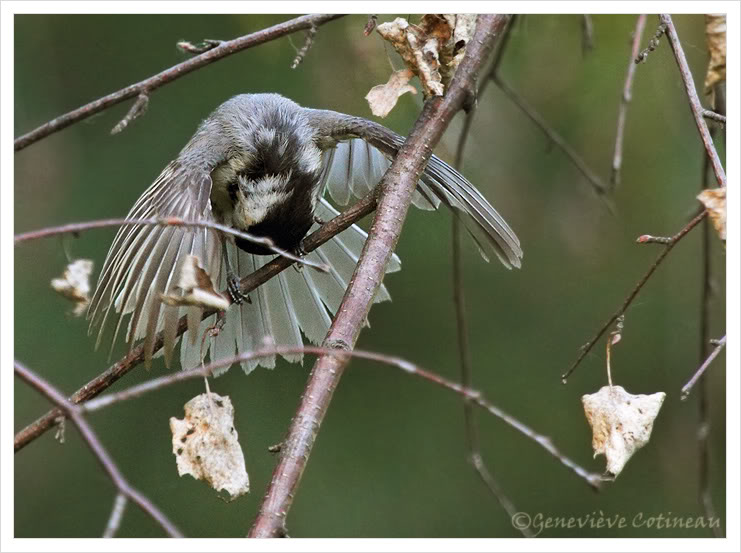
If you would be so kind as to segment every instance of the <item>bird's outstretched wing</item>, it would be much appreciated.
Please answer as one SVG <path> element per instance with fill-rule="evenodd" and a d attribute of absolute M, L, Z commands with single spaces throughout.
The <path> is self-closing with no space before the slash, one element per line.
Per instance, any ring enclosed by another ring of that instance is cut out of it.
<path fill-rule="evenodd" d="M 130 315 L 125 339 L 131 346 L 141 338 L 145 339 L 145 356 L 148 361 L 153 355 L 154 337 L 158 331 L 164 330 L 164 351 L 168 365 L 176 340 L 176 331 L 180 316 L 187 311 L 190 333 L 195 333 L 202 315 L 202 309 L 198 307 L 181 307 L 164 304 L 160 296 L 174 292 L 182 263 L 190 255 L 198 256 L 201 266 L 214 278 L 218 280 L 222 264 L 220 238 L 212 229 L 166 225 L 127 225 L 121 227 L 114 239 L 103 266 L 89 309 L 90 330 L 99 325 L 97 346 L 100 342 L 108 320 L 115 321 L 111 349 L 119 333 L 125 315 Z M 172 216 L 191 221 L 213 221 L 210 198 L 211 178 L 207 172 L 174 161 L 169 164 L 155 181 L 142 195 L 128 214 L 129 220 Z"/>
<path fill-rule="evenodd" d="M 289 268 L 250 293 L 250 302 L 230 306 L 226 313 L 226 322 L 217 336 L 207 338 L 203 348 L 201 340 L 207 329 L 215 323 L 215 315 L 202 321 L 203 309 L 195 306 L 184 307 L 165 304 L 161 300 L 162 293 L 171 295 L 178 281 L 181 265 L 190 254 L 196 256 L 218 290 L 226 289 L 226 261 L 222 253 L 223 239 L 234 269 L 243 278 L 275 257 L 249 254 L 237 248 L 232 240 L 211 229 L 176 226 L 121 226 L 108 253 L 89 309 L 90 329 L 99 326 L 98 343 L 108 322 L 114 324 L 113 345 L 126 315 L 130 315 L 125 339 L 131 346 L 143 337 L 147 361 L 152 358 L 156 333 L 164 331 L 164 354 L 168 367 L 178 338 L 177 329 L 180 316 L 188 315 L 188 330 L 181 344 L 181 366 L 186 369 L 198 366 L 206 357 L 217 360 L 272 345 L 302 347 L 302 332 L 315 345 L 321 342 L 341 301 L 367 236 L 360 227 L 353 225 L 310 254 L 308 259 L 326 264 L 331 268 L 329 273 L 316 272 L 307 267 L 300 270 Z M 210 197 L 211 181 L 209 174 L 192 169 L 187 171 L 179 162 L 172 162 L 141 196 L 127 216 L 131 219 L 173 216 L 192 221 L 213 219 Z M 275 366 L 275 355 L 243 362 L 242 366 L 247 373 L 259 365 L 271 368 Z M 317 209 L 317 216 L 324 221 L 335 217 L 339 213 L 323 198 Z M 386 269 L 390 272 L 401 268 L 395 255 Z M 383 286 L 375 301 L 391 299 Z M 284 355 L 290 361 L 300 361 L 303 355 Z"/>
<path fill-rule="evenodd" d="M 326 148 L 324 177 L 330 194 L 340 204 L 347 203 L 351 195 L 362 196 L 379 181 L 405 140 L 392 131 L 372 121 L 327 110 L 316 110 L 306 109 L 308 122 L 316 130 L 320 146 Z M 430 159 L 420 180 L 413 200 L 414 204 L 424 209 L 437 208 L 441 202 L 453 210 L 454 215 L 460 217 L 464 225 L 477 244 L 486 260 L 492 251 L 507 268 L 520 267 L 523 254 L 517 237 L 502 217 L 476 188 L 461 174 L 434 154 Z"/>
<path fill-rule="evenodd" d="M 391 164 L 391 160 L 380 151 L 364 140 L 357 138 L 338 143 L 335 147 L 324 152 L 322 175 L 323 185 L 329 193 L 332 199 L 341 205 L 347 205 L 352 198 L 359 199 L 363 197 L 378 184 Z M 413 196 L 412 202 L 417 207 L 424 210 L 434 210 L 439 206 L 440 201 L 424 182 L 420 182 Z"/>

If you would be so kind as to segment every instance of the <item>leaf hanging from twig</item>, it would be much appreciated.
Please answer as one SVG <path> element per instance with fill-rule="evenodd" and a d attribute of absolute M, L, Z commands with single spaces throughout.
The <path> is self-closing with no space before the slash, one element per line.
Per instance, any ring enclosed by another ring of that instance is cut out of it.
<path fill-rule="evenodd" d="M 726 189 L 722 187 L 721 188 L 709 189 L 703 190 L 697 197 L 705 207 L 712 222 L 722 241 L 726 242 Z"/>
<path fill-rule="evenodd" d="M 71 312 L 76 316 L 81 316 L 85 311 L 90 301 L 89 293 L 91 289 L 89 279 L 93 269 L 93 261 L 88 259 L 78 259 L 67 265 L 62 277 L 56 278 L 51 281 L 51 285 L 54 290 L 66 298 L 76 303 L 74 310 Z"/>
<path fill-rule="evenodd" d="M 205 480 L 215 491 L 226 490 L 233 500 L 249 491 L 249 479 L 246 471 L 244 457 L 233 422 L 234 410 L 229 396 L 220 396 L 212 392 L 198 395 L 184 405 L 185 417 L 181 420 L 174 417 L 170 418 L 173 452 L 176 456 L 178 472 L 180 476 L 188 474 L 199 480 Z"/>
<path fill-rule="evenodd" d="M 725 14 L 705 14 L 705 20 L 706 24 L 705 26 L 707 43 L 710 56 L 709 63 L 705 79 L 705 93 L 710 94 L 715 85 L 726 80 L 726 31 L 727 27 Z"/>
<path fill-rule="evenodd" d="M 365 98 L 368 102 L 373 115 L 380 117 L 386 117 L 396 104 L 399 97 L 407 92 L 416 94 L 418 90 L 408 83 L 413 76 L 412 70 L 406 69 L 393 72 L 386 84 L 374 86 L 368 93 Z"/>
<path fill-rule="evenodd" d="M 215 309 L 221 311 L 227 310 L 230 304 L 228 300 L 214 289 L 211 278 L 205 270 L 200 266 L 198 257 L 190 254 L 184 261 L 180 271 L 179 279 L 176 287 L 182 290 L 182 294 L 162 294 L 161 298 L 164 303 L 175 306 L 185 306 L 192 305 L 209 309 Z"/>
<path fill-rule="evenodd" d="M 407 66 L 421 81 L 425 97 L 443 95 L 445 88 L 449 83 L 465 53 L 465 47 L 475 31 L 476 14 L 428 14 L 423 16 L 417 25 L 409 23 L 406 19 L 398 18 L 391 22 L 383 23 L 376 28 L 377 32 L 395 48 Z"/>
<path fill-rule="evenodd" d="M 616 477 L 623 469 L 626 463 L 636 451 L 648 443 L 651 435 L 654 420 L 658 414 L 666 395 L 662 391 L 651 395 L 632 395 L 620 386 L 604 386 L 595 394 L 583 395 L 582 400 L 586 416 L 593 432 L 592 443 L 595 457 L 599 454 L 605 454 L 607 461 L 606 471 Z"/>

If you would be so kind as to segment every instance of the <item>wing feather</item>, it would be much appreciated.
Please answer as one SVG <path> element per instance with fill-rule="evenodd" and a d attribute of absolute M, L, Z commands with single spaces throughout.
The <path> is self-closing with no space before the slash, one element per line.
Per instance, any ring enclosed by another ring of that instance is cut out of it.
<path fill-rule="evenodd" d="M 181 312 L 187 312 L 190 339 L 196 340 L 201 323 L 202 310 L 196 307 L 185 309 L 162 305 L 161 294 L 174 290 L 180 265 L 187 254 L 197 255 L 202 266 L 213 279 L 219 279 L 221 257 L 217 245 L 220 239 L 214 231 L 207 229 L 169 226 L 125 225 L 120 228 L 110 248 L 88 311 L 91 330 L 99 325 L 97 342 L 99 343 L 109 318 L 113 316 L 115 322 L 111 345 L 111 351 L 114 346 L 125 316 L 130 315 L 125 340 L 131 348 L 138 339 L 145 337 L 145 357 L 149 362 L 153 352 L 154 338 L 157 332 L 164 329 L 165 358 L 168 365 L 177 340 L 176 331 Z M 205 169 L 175 161 L 168 165 L 162 173 L 137 201 L 127 216 L 132 219 L 173 216 L 188 220 L 213 220 L 210 201 L 211 178 Z"/>
<path fill-rule="evenodd" d="M 493 251 L 507 268 L 521 266 L 522 251 L 517 237 L 504 220 L 474 186 L 458 172 L 433 154 L 430 159 L 418 184 L 413 202 L 417 207 L 436 208 L 442 202 L 458 216 L 485 256 L 487 251 Z M 348 192 L 341 189 L 342 184 L 356 195 L 367 188 L 358 184 L 360 180 L 355 174 L 372 174 L 370 159 L 382 163 L 385 170 L 404 142 L 404 138 L 375 122 L 327 110 L 316 110 L 306 109 L 306 118 L 318 133 L 318 142 L 328 152 L 334 151 L 334 155 L 325 156 L 324 164 L 348 164 L 350 159 L 357 160 L 356 169 L 344 183 L 334 181 L 338 173 L 330 169 L 323 172 L 330 195 L 341 205 Z M 357 142 L 368 144 L 367 156 L 351 156 Z"/>

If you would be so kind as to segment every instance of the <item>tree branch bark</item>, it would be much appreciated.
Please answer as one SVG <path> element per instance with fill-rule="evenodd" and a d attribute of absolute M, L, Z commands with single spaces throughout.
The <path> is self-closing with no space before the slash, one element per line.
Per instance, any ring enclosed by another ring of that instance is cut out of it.
<path fill-rule="evenodd" d="M 302 16 L 232 40 L 220 42 L 219 45 L 206 51 L 199 55 L 165 70 L 149 78 L 134 84 L 66 113 L 15 139 L 13 148 L 16 152 L 54 133 L 128 99 L 142 96 L 148 98 L 153 91 L 193 71 L 230 55 L 299 31 L 314 28 L 343 16 L 330 14 L 313 14 Z M 120 131 L 135 117 L 127 117 L 113 129 Z"/>
<path fill-rule="evenodd" d="M 144 495 L 130 485 L 81 413 L 80 408 L 68 400 L 55 388 L 45 380 L 16 360 L 14 362 L 15 374 L 29 385 L 44 395 L 70 418 L 78 429 L 83 439 L 96 457 L 103 469 L 108 475 L 120 494 L 138 506 L 158 524 L 159 524 L 169 537 L 179 538 L 184 537 L 177 527 Z M 109 519 L 108 528 L 112 526 Z"/>
<path fill-rule="evenodd" d="M 704 110 L 697 93 L 693 78 L 675 27 L 670 14 L 660 14 L 660 21 L 666 25 L 666 34 L 678 65 L 688 98 L 691 110 L 697 127 L 717 181 L 720 187 L 726 187 L 726 175 L 704 118 Z"/>
<path fill-rule="evenodd" d="M 375 218 L 354 274 L 323 345 L 340 350 L 349 350 L 353 348 L 365 321 L 374 297 L 382 281 L 387 263 L 397 243 L 410 202 L 419 177 L 435 146 L 457 111 L 471 106 L 475 100 L 476 82 L 478 72 L 491 51 L 497 38 L 509 19 L 508 15 L 479 15 L 476 30 L 446 95 L 429 99 L 408 138 L 383 179 L 381 196 Z M 285 535 L 285 520 L 307 463 L 320 426 L 349 358 L 345 356 L 321 356 L 312 369 L 309 380 L 281 451 L 281 456 L 255 522 L 249 533 L 249 537 L 276 537 Z"/>

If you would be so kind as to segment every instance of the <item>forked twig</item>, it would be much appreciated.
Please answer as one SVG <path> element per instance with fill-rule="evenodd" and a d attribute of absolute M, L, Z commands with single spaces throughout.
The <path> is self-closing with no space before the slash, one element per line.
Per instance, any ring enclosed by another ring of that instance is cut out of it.
<path fill-rule="evenodd" d="M 619 109 L 615 146 L 612 167 L 611 184 L 613 188 L 620 183 L 620 176 L 623 154 L 623 146 L 628 105 L 632 99 L 632 87 L 637 65 L 635 61 L 638 55 L 647 17 L 644 13 L 637 17 L 635 30 L 634 31 L 630 58 Z"/>
<path fill-rule="evenodd" d="M 452 247 L 453 300 L 457 333 L 461 384 L 467 388 L 472 388 L 472 367 L 468 327 L 465 310 L 465 294 L 463 280 L 463 265 L 460 234 L 460 220 L 456 217 L 452 217 L 451 239 Z M 489 470 L 481 452 L 479 432 L 471 400 L 464 397 L 464 420 L 470 461 L 480 478 L 511 519 L 518 511 L 511 499 L 507 496 L 496 478 Z M 467 113 L 463 127 L 459 136 L 454 165 L 460 172 L 466 142 L 476 110 L 475 106 Z M 491 70 L 496 72 L 503 55 L 514 20 L 513 17 L 502 34 Z M 521 525 L 516 525 L 518 530 L 526 537 L 534 537 L 530 529 Z M 481 97 L 483 90 L 491 80 L 486 78 L 479 86 L 477 97 Z"/>
<path fill-rule="evenodd" d="M 155 90 L 197 69 L 238 52 L 276 39 L 298 31 L 320 26 L 343 15 L 312 14 L 302 16 L 229 41 L 222 41 L 217 45 L 190 59 L 165 70 L 147 79 L 131 85 L 55 118 L 14 140 L 14 150 L 18 151 L 54 133 L 128 99 L 144 94 L 148 96 Z M 126 126 L 127 121 L 121 129 Z"/>
<path fill-rule="evenodd" d="M 704 209 L 702 212 L 695 217 L 677 233 L 662 243 L 665 247 L 648 270 L 631 291 L 618 309 L 603 325 L 597 332 L 593 338 L 582 347 L 579 355 L 572 365 L 565 373 L 560 376 L 564 385 L 569 377 L 608 329 L 613 325 L 621 315 L 623 315 L 656 270 L 664 260 L 668 254 L 681 239 L 706 217 L 707 213 Z M 636 240 L 640 243 L 656 242 L 655 237 L 648 237 L 655 240 L 648 240 L 643 236 Z"/>
<path fill-rule="evenodd" d="M 716 347 L 714 349 L 707 357 L 694 374 L 689 381 L 685 384 L 681 390 L 681 399 L 686 400 L 689 396 L 694 386 L 704 373 L 709 366 L 725 347 L 726 343 L 726 336 L 724 335 L 717 343 Z"/>
<path fill-rule="evenodd" d="M 675 27 L 670 14 L 660 14 L 660 20 L 666 27 L 666 34 L 675 57 L 685 89 L 696 125 L 712 167 L 719 187 L 726 187 L 726 175 L 704 118 L 705 111 L 700 102 L 688 64 Z"/>
<path fill-rule="evenodd" d="M 32 387 L 39 391 L 60 409 L 70 418 L 78 429 L 82 437 L 114 484 L 120 494 L 131 500 L 156 522 L 157 522 L 170 537 L 184 537 L 174 524 L 145 496 L 130 485 L 83 416 L 79 407 L 70 402 L 52 385 L 18 361 L 14 361 L 15 374 Z"/>

